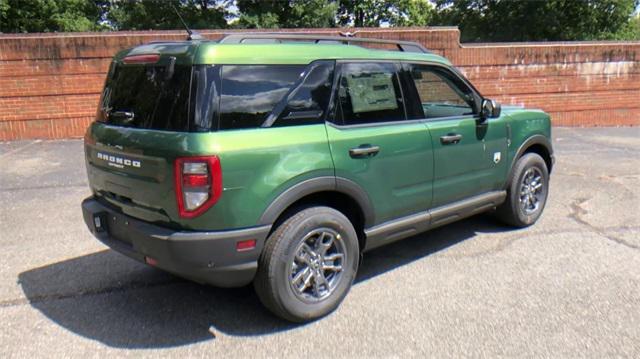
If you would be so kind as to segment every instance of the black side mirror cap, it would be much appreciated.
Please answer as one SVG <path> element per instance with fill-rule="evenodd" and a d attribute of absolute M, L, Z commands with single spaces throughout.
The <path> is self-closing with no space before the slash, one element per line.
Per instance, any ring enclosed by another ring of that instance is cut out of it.
<path fill-rule="evenodd" d="M 486 119 L 491 118 L 496 118 L 500 117 L 501 111 L 501 106 L 497 101 L 489 99 L 483 99 L 482 104 L 482 117 Z"/>

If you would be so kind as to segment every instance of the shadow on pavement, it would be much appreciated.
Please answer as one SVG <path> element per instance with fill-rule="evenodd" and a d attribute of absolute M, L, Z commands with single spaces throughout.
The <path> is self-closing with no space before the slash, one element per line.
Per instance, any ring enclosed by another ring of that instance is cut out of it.
<path fill-rule="evenodd" d="M 25 271 L 19 275 L 19 282 L 31 305 L 57 324 L 81 336 L 98 341 L 112 347 L 125 348 L 162 348 L 178 346 L 214 339 L 215 334 L 221 332 L 227 335 L 244 336 L 265 335 L 291 329 L 301 325 L 288 323 L 270 314 L 261 304 L 250 286 L 236 289 L 221 289 L 189 282 L 135 262 L 110 250 L 106 250 Z M 425 257 L 465 240 L 474 238 L 477 233 L 493 233 L 508 230 L 487 217 L 481 216 L 462 221 L 418 236 L 394 243 L 366 254 L 355 284 L 372 279 L 388 271 Z"/>

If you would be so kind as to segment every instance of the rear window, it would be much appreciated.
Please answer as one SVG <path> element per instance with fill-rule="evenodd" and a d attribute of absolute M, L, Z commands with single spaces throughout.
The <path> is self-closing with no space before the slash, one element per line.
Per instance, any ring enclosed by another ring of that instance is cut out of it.
<path fill-rule="evenodd" d="M 102 97 L 100 120 L 113 125 L 147 129 L 178 131 L 189 131 L 189 101 L 192 67 L 177 65 L 166 66 L 148 65 L 129 65 L 113 64 Z"/>

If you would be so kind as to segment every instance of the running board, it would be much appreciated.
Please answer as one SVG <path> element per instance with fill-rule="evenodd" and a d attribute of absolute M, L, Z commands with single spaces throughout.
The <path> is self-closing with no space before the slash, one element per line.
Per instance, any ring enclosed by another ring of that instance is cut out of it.
<path fill-rule="evenodd" d="M 503 203 L 506 197 L 506 191 L 495 191 L 472 197 L 446 205 L 408 216 L 383 223 L 365 230 L 367 241 L 365 251 L 435 228 L 494 208 Z"/>

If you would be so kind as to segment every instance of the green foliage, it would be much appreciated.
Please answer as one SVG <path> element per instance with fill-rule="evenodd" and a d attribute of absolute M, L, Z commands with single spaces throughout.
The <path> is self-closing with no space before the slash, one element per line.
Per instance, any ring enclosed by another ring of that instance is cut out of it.
<path fill-rule="evenodd" d="M 640 21 L 638 16 L 630 17 L 640 0 L 556 0 L 534 1 L 496 0 L 0 0 L 0 32 L 42 32 L 67 31 L 181 29 L 182 25 L 173 9 L 174 5 L 191 28 L 282 28 L 354 26 L 358 27 L 448 25 L 461 27 L 462 42 L 477 41 L 601 40 L 640 40 Z"/>
<path fill-rule="evenodd" d="M 426 0 L 363 0 L 359 1 L 339 0 L 338 23 L 342 26 L 369 27 L 377 27 L 386 23 L 392 26 L 426 26 L 433 14 L 433 6 Z"/>
<path fill-rule="evenodd" d="M 45 32 L 68 31 L 88 31 L 102 29 L 99 23 L 100 15 L 100 9 L 93 1 L 87 0 L 0 0 L 0 32 Z"/>
<path fill-rule="evenodd" d="M 623 28 L 618 31 L 614 33 L 602 33 L 599 39 L 608 40 L 640 40 L 640 14 L 632 18 Z"/>
<path fill-rule="evenodd" d="M 620 37 L 621 40 L 640 40 L 640 14 L 635 16 L 623 30 Z"/>
<path fill-rule="evenodd" d="M 317 28 L 335 27 L 336 25 L 335 19 L 338 7 L 336 2 L 328 2 L 324 0 L 299 0 L 292 2 L 290 15 L 285 23 L 285 27 L 292 28 L 304 27 Z"/>
<path fill-rule="evenodd" d="M 4 32 L 5 24 L 7 24 L 8 18 L 9 5 L 8 0 L 0 0 L 0 32 Z"/>
<path fill-rule="evenodd" d="M 433 5 L 427 0 L 395 0 L 393 3 L 388 21 L 391 26 L 427 26 L 432 18 L 435 10 Z"/>
<path fill-rule="evenodd" d="M 381 22 L 386 21 L 389 15 L 388 11 L 390 6 L 387 1 L 381 0 L 370 0 L 358 1 L 340 0 L 339 3 L 338 18 L 338 22 L 341 26 L 368 27 L 375 27 L 380 26 Z"/>
<path fill-rule="evenodd" d="M 277 15 L 270 12 L 265 12 L 267 13 L 251 15 L 246 14 L 242 14 L 237 21 L 233 23 L 233 26 L 237 28 L 250 29 L 273 29 L 279 27 L 279 19 Z"/>
<path fill-rule="evenodd" d="M 211 28 L 224 28 L 228 26 L 225 18 L 228 14 L 227 9 L 231 1 L 201 0 L 132 0 L 128 1 L 118 0 L 105 1 L 103 6 L 106 20 L 114 30 L 179 29 L 183 27 L 173 8 L 175 6 L 190 28 L 196 29 Z"/>
<path fill-rule="evenodd" d="M 291 28 L 310 27 L 314 28 L 325 27 L 334 27 L 337 8 L 337 3 L 324 0 L 271 0 L 267 1 L 253 0 L 237 0 L 237 6 L 241 15 L 238 20 L 234 25 L 239 28 Z"/>
<path fill-rule="evenodd" d="M 462 34 L 461 41 L 529 41 L 552 40 L 590 40 L 610 38 L 627 27 L 630 15 L 639 1 L 635 0 L 581 0 L 514 1 L 496 0 L 436 0 L 437 10 L 433 25 L 446 25 L 459 26 Z"/>

